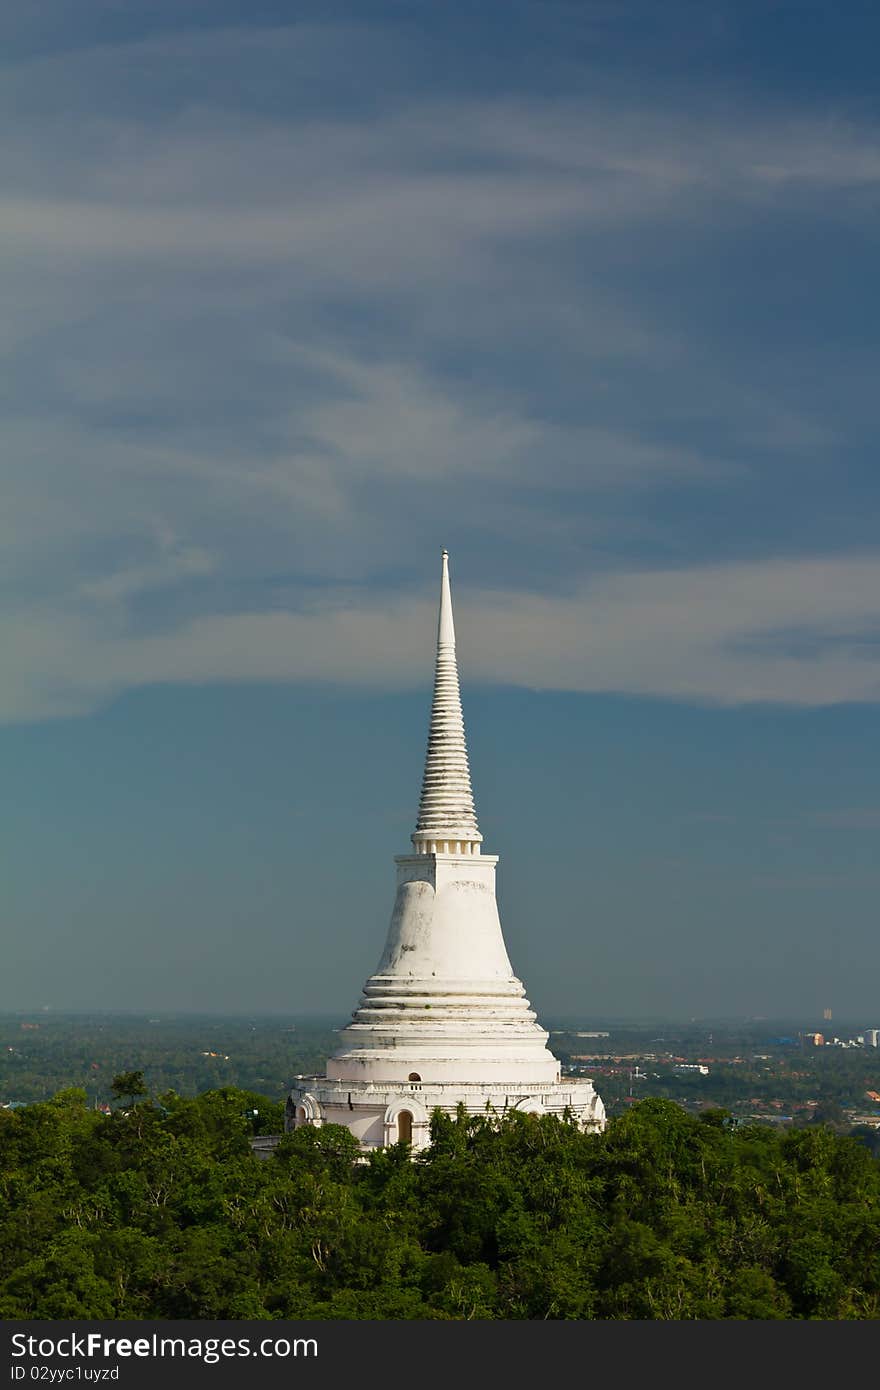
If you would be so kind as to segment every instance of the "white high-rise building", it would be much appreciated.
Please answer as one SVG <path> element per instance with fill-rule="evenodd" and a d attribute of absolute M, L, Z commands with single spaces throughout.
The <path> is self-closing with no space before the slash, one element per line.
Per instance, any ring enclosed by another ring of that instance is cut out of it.
<path fill-rule="evenodd" d="M 417 1149 L 429 1143 L 429 1119 L 435 1107 L 453 1115 L 461 1103 L 469 1113 L 521 1111 L 562 1115 L 568 1109 L 584 1130 L 599 1130 L 605 1125 L 605 1109 L 590 1080 L 565 1078 L 507 957 L 495 896 L 496 856 L 484 855 L 473 800 L 460 697 L 447 553 L 443 552 L 435 683 L 421 799 L 411 853 L 397 857 L 397 892 L 385 949 L 323 1077 L 297 1077 L 287 1104 L 287 1129 L 305 1124 L 342 1123 L 367 1150 L 406 1139 Z"/>

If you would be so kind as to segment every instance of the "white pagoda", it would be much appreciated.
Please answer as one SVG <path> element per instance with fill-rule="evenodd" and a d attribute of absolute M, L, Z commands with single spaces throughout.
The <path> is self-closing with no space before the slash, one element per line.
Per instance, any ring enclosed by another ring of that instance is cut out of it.
<path fill-rule="evenodd" d="M 495 895 L 496 856 L 483 855 L 472 792 L 459 687 L 447 552 L 443 551 L 435 682 L 423 784 L 412 853 L 396 857 L 398 886 L 384 953 L 322 1077 L 298 1076 L 288 1098 L 286 1128 L 331 1123 L 347 1126 L 366 1150 L 406 1140 L 417 1150 L 429 1142 L 429 1118 L 436 1108 L 453 1115 L 461 1104 L 468 1113 L 504 1112 L 571 1113 L 583 1130 L 600 1130 L 606 1122 L 603 1103 L 589 1080 L 564 1077 L 506 953 Z"/>

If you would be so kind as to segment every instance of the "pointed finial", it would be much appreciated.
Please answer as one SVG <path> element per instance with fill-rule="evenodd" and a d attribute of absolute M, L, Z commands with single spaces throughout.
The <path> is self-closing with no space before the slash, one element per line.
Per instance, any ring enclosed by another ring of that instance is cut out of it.
<path fill-rule="evenodd" d="M 444 547 L 442 551 L 441 588 L 434 690 L 426 760 L 418 820 L 413 840 L 418 852 L 431 852 L 427 847 L 431 845 L 444 847 L 442 852 L 452 852 L 450 846 L 456 845 L 459 852 L 470 853 L 479 852 L 480 837 L 474 808 L 461 707 L 455 647 L 455 634 L 449 576 L 448 553 Z"/>
<path fill-rule="evenodd" d="M 455 646 L 455 638 L 448 564 L 448 552 L 443 548 L 442 553 L 441 594 L 438 627 L 438 646 Z"/>

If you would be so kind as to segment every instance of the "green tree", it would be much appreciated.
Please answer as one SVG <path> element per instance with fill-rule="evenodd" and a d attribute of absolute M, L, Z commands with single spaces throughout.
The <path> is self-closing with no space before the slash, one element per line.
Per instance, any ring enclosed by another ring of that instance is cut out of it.
<path fill-rule="evenodd" d="M 118 1073 L 113 1077 L 111 1085 L 112 1094 L 119 1100 L 129 1097 L 129 1108 L 134 1106 L 136 1098 L 147 1093 L 144 1081 L 144 1072 L 139 1070 Z"/>

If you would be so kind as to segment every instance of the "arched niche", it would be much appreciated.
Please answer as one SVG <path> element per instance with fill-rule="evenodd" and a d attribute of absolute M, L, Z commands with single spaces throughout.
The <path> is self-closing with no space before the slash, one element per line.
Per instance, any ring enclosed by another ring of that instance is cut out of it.
<path fill-rule="evenodd" d="M 429 1117 L 426 1109 L 419 1099 L 411 1094 L 395 1098 L 387 1107 L 384 1118 L 384 1144 L 388 1146 L 403 1140 L 411 1144 L 414 1149 L 422 1148 L 427 1144 L 429 1137 Z"/>
<path fill-rule="evenodd" d="M 539 1116 L 547 1113 L 543 1100 L 540 1096 L 529 1096 L 521 1099 L 512 1107 L 514 1111 Z"/>
<path fill-rule="evenodd" d="M 296 1097 L 294 1104 L 293 1128 L 309 1125 L 320 1127 L 323 1121 L 323 1117 L 320 1105 L 313 1095 L 307 1093 Z"/>

